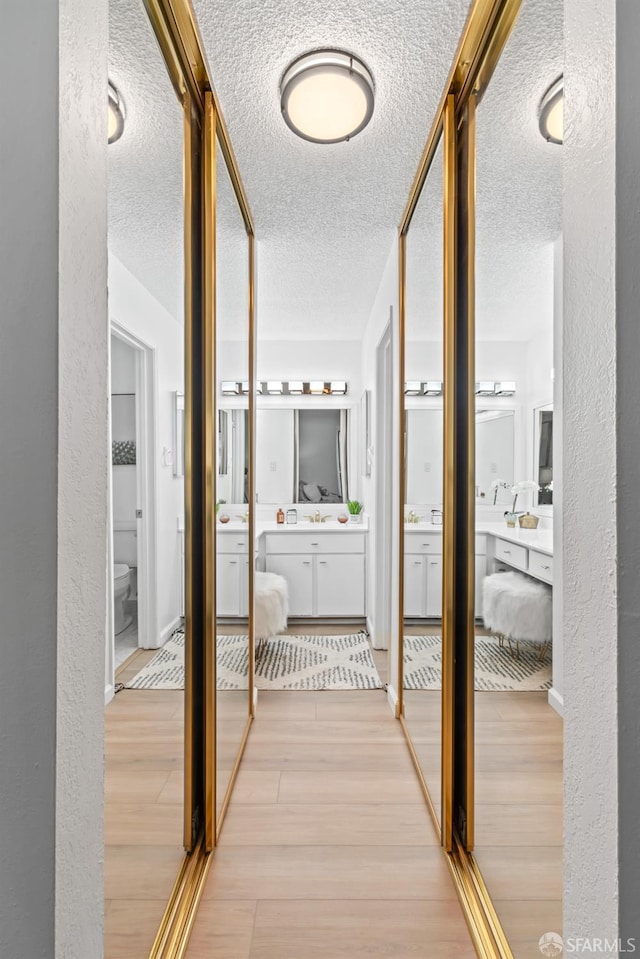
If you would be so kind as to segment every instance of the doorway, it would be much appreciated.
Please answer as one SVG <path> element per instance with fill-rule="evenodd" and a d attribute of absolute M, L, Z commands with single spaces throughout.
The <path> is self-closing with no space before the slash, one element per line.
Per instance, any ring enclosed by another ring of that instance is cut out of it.
<path fill-rule="evenodd" d="M 112 562 L 110 566 L 113 606 L 111 636 L 111 685 L 116 670 L 138 648 L 154 648 L 157 644 L 155 561 L 155 492 L 153 478 L 153 451 L 155 447 L 155 426 L 153 413 L 154 381 L 154 350 L 118 324 L 111 322 L 110 392 L 111 481 L 110 516 Z"/>
<path fill-rule="evenodd" d="M 372 636 L 372 643 L 375 649 L 390 649 L 392 626 L 391 591 L 384 586 L 392 581 L 392 533 L 393 499 L 392 495 L 393 479 L 392 425 L 393 407 L 393 355 L 392 346 L 393 308 L 390 308 L 389 322 L 379 342 L 376 353 L 376 401 L 375 476 L 376 488 L 375 503 L 374 552 L 376 567 L 376 593 L 375 626 Z"/>

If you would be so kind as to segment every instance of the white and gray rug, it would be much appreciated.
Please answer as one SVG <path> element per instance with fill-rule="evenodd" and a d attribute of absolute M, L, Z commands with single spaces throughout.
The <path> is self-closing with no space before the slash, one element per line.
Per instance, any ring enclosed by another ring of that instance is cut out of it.
<path fill-rule="evenodd" d="M 549 689 L 551 685 L 551 655 L 550 650 L 542 661 L 538 660 L 539 644 L 521 640 L 519 659 L 512 655 L 507 644 L 501 647 L 497 638 L 493 636 L 476 636 L 475 653 L 475 689 L 484 691 L 499 690 L 532 691 Z M 442 649 L 440 635 L 404 636 L 404 685 L 405 689 L 435 690 L 441 688 Z"/>
<path fill-rule="evenodd" d="M 360 633 L 345 635 L 280 635 L 269 640 L 256 665 L 256 686 L 261 689 L 302 690 L 375 689 L 383 686 L 375 665 L 366 633 Z M 178 630 L 150 661 L 126 686 L 132 689 L 184 689 L 184 631 Z M 246 689 L 248 681 L 248 651 L 246 635 L 223 635 L 217 637 L 217 688 L 222 689 Z"/>

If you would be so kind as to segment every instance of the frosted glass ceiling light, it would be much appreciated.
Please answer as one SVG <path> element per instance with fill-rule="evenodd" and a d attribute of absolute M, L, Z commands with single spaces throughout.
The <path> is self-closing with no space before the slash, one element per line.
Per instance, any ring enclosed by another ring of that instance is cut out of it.
<path fill-rule="evenodd" d="M 347 140 L 356 135 L 368 124 L 374 110 L 374 87 L 372 75 L 362 62 L 351 54 L 342 51 L 320 50 L 304 55 L 293 62 L 284 73 L 280 86 L 282 115 L 285 121 L 292 131 L 302 138 L 317 143 L 335 143 Z"/>
<path fill-rule="evenodd" d="M 557 144 L 563 144 L 564 98 L 563 76 L 561 75 L 549 88 L 544 95 L 539 108 L 539 125 L 540 131 L 545 140 Z"/>
<path fill-rule="evenodd" d="M 123 101 L 114 85 L 109 80 L 108 85 L 108 143 L 111 144 L 117 141 L 122 135 L 124 128 L 125 114 Z"/>

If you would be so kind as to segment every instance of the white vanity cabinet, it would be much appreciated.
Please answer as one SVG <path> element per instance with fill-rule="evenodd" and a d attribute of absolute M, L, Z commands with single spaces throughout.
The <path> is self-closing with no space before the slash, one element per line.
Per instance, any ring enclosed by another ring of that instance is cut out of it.
<path fill-rule="evenodd" d="M 265 533 L 265 571 L 280 574 L 287 580 L 289 591 L 289 612 L 292 617 L 365 617 L 365 570 L 366 532 L 320 530 L 309 533 L 305 530 Z"/>
<path fill-rule="evenodd" d="M 404 615 L 408 618 L 433 618 L 438 619 L 442 617 L 442 531 L 432 532 L 405 530 L 405 560 Z M 482 585 L 487 566 L 486 547 L 486 536 L 476 534 L 475 545 L 475 570 L 476 616 L 481 616 L 482 594 Z"/>
<path fill-rule="evenodd" d="M 244 530 L 239 531 L 225 530 L 218 528 L 216 532 L 217 538 L 216 565 L 216 615 L 223 617 L 246 617 L 248 613 L 248 533 Z"/>
<path fill-rule="evenodd" d="M 404 613 L 407 618 L 442 618 L 442 531 L 428 533 L 417 531 L 405 532 L 405 566 Z"/>

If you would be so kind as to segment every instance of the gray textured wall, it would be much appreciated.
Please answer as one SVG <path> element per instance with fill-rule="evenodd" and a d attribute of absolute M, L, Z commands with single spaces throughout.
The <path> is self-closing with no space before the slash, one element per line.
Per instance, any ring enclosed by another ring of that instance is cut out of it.
<path fill-rule="evenodd" d="M 640 789 L 640 530 L 638 495 L 640 476 L 640 119 L 635 92 L 637 88 L 638 39 L 640 35 L 640 6 L 636 0 L 619 0 L 617 6 L 616 45 L 617 76 L 616 81 L 616 247 L 617 385 L 618 445 L 617 449 L 618 575 L 618 690 L 619 732 L 618 749 L 620 938 L 636 938 L 636 948 L 640 948 L 640 831 L 637 820 Z"/>
<path fill-rule="evenodd" d="M 564 508 L 563 549 L 564 614 L 565 812 L 564 936 L 616 937 L 618 927 L 618 635 L 616 581 L 617 549 L 616 526 L 616 384 L 615 220 L 616 208 L 615 159 L 615 34 L 616 0 L 565 0 L 565 138 L 564 147 L 564 360 L 563 364 Z"/>
<path fill-rule="evenodd" d="M 107 451 L 106 438 L 106 44 L 106 0 L 36 0 L 30 4 L 6 3 L 0 35 L 0 74 L 6 95 L 0 105 L 0 291 L 0 647 L 4 656 L 0 675 L 0 957 L 10 959 L 97 959 L 102 953 L 102 798 Z"/>
<path fill-rule="evenodd" d="M 56 690 L 57 480 L 58 359 L 57 355 L 58 185 L 58 4 L 41 0 L 36 5 L 4 4 L 0 48 L 1 89 L 13 92 L 0 100 L 1 159 L 0 164 L 0 451 L 0 646 L 3 660 L 0 681 L 0 956 L 15 959 L 51 959 L 54 927 L 54 837 Z"/>

